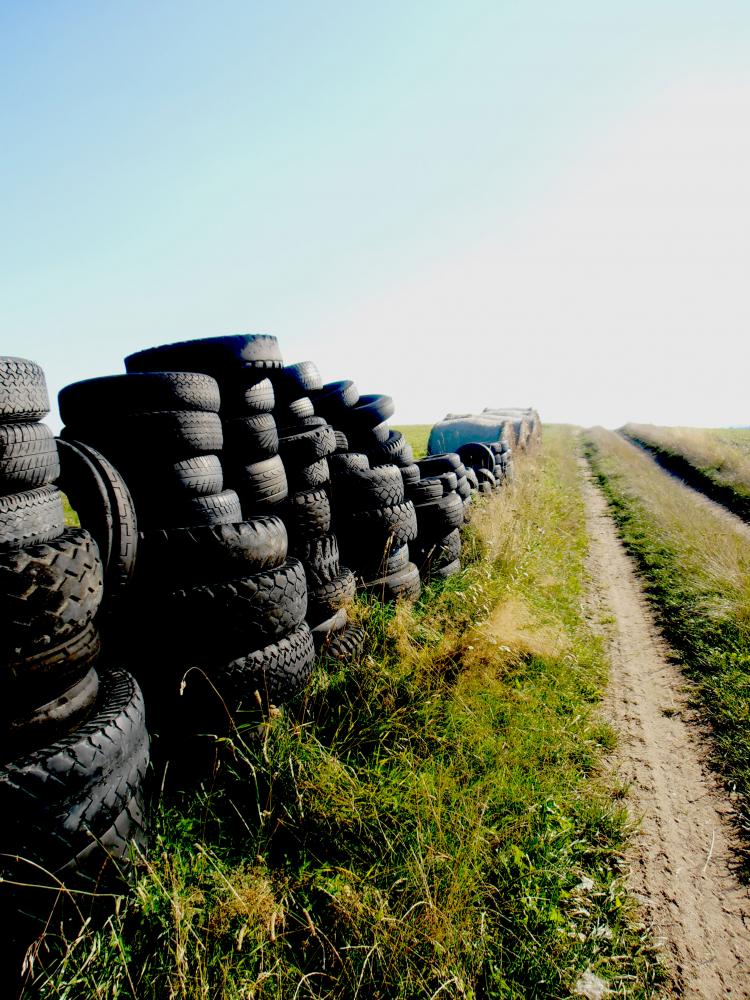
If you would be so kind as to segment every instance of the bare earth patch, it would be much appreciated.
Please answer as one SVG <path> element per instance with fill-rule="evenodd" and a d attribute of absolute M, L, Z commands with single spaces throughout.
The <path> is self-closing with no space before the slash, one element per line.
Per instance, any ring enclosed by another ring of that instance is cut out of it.
<path fill-rule="evenodd" d="M 750 895 L 735 873 L 740 844 L 732 823 L 733 806 L 707 763 L 706 734 L 688 705 L 687 682 L 659 634 L 631 562 L 618 537 L 604 499 L 582 461 L 586 477 L 584 486 L 589 532 L 592 618 L 605 622 L 611 660 L 611 680 L 605 710 L 619 735 L 614 767 L 627 786 L 633 815 L 642 818 L 631 859 L 631 883 L 674 977 L 676 996 L 708 999 L 750 997 Z"/>

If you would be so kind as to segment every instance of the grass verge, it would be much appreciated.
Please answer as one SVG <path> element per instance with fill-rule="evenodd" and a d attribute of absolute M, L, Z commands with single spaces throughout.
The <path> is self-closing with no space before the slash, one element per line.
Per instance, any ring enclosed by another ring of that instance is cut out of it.
<path fill-rule="evenodd" d="M 146 1000 L 227 998 L 546 998 L 570 996 L 584 975 L 601 978 L 616 996 L 649 997 L 661 974 L 645 934 L 636 927 L 622 875 L 622 851 L 629 827 L 621 798 L 600 780 L 598 766 L 613 737 L 594 712 L 607 674 L 602 647 L 582 617 L 586 533 L 573 435 L 565 429 L 549 429 L 542 457 L 518 459 L 514 483 L 479 509 L 466 532 L 466 567 L 460 575 L 429 589 L 414 607 L 360 603 L 356 611 L 368 634 L 368 651 L 357 663 L 320 663 L 305 699 L 270 718 L 260 732 L 239 734 L 227 750 L 225 772 L 211 787 L 160 803 L 152 848 L 136 883 L 103 928 L 88 927 L 74 939 L 48 935 L 36 987 L 42 997 Z"/>
<path fill-rule="evenodd" d="M 682 657 L 714 729 L 719 758 L 730 784 L 740 791 L 746 803 L 750 789 L 750 541 L 745 533 L 701 503 L 683 486 L 664 474 L 645 453 L 609 431 L 598 429 L 586 432 L 585 445 L 592 468 L 604 491 L 625 544 L 636 559 L 646 583 L 647 594 L 657 614 L 665 636 Z"/>
<path fill-rule="evenodd" d="M 400 425 L 393 428 L 396 430 L 400 430 L 404 435 L 413 448 L 415 459 L 419 459 L 425 457 L 427 453 L 427 446 L 432 424 L 426 425 Z"/>
<path fill-rule="evenodd" d="M 747 431 L 670 427 L 661 427 L 652 425 L 626 424 L 622 431 L 629 439 L 650 451 L 660 464 L 729 509 L 746 519 L 750 519 L 750 435 Z"/>

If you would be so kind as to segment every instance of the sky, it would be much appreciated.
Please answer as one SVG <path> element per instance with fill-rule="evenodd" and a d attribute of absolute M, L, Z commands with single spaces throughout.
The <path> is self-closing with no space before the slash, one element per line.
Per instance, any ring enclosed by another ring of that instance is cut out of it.
<path fill-rule="evenodd" d="M 122 372 L 124 356 L 147 345 L 246 331 L 277 334 L 286 361 L 315 360 L 325 380 L 353 378 L 362 392 L 386 392 L 396 400 L 395 423 L 432 423 L 449 411 L 474 413 L 486 406 L 536 406 L 545 421 L 616 427 L 628 420 L 704 426 L 750 424 L 750 281 L 750 4 L 745 0 L 547 0 L 403 0 L 258 3 L 251 0 L 133 0 L 123 3 L 0 0 L 0 351 L 40 362 L 53 395 L 72 380 Z"/>

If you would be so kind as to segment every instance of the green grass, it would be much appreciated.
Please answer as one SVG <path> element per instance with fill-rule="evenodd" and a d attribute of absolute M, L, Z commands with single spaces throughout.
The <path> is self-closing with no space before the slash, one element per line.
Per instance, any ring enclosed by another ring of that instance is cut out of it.
<path fill-rule="evenodd" d="M 418 459 L 426 456 L 427 452 L 427 446 L 429 435 L 433 425 L 400 425 L 393 428 L 401 431 L 411 445 L 414 451 L 415 458 Z"/>
<path fill-rule="evenodd" d="M 717 756 L 730 785 L 737 788 L 746 800 L 750 791 L 750 540 L 745 532 L 715 513 L 681 485 L 661 471 L 646 454 L 610 432 L 597 429 L 586 433 L 586 448 L 592 467 L 604 490 L 626 546 L 635 557 L 646 583 L 648 596 L 659 617 L 664 634 L 683 659 L 687 671 L 696 683 L 696 694 L 713 725 Z"/>
<path fill-rule="evenodd" d="M 320 664 L 303 702 L 273 715 L 259 732 L 239 734 L 227 749 L 223 772 L 210 788 L 162 801 L 156 816 L 153 845 L 136 883 L 103 929 L 88 927 L 74 940 L 50 937 L 37 988 L 41 998 L 120 1000 L 295 998 L 394 1000 L 401 998 L 566 998 L 586 970 L 604 979 L 614 996 L 649 997 L 663 976 L 625 888 L 623 854 L 629 827 L 619 789 L 610 789 L 599 767 L 614 738 L 595 712 L 607 674 L 603 648 L 582 616 L 586 535 L 575 442 L 569 429 L 547 429 L 542 456 L 518 458 L 514 483 L 479 509 L 465 534 L 467 566 L 459 576 L 430 589 L 414 607 L 360 603 L 356 612 L 368 631 L 368 650 L 359 662 Z"/>

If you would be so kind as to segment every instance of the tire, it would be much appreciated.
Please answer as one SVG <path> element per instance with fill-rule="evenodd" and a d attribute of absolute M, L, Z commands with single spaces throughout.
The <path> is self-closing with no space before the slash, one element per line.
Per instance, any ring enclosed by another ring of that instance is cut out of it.
<path fill-rule="evenodd" d="M 334 433 L 336 441 L 336 452 L 345 452 L 349 451 L 349 443 L 347 437 L 342 431 L 335 429 Z"/>
<path fill-rule="evenodd" d="M 92 668 L 62 693 L 41 704 L 36 697 L 34 707 L 4 703 L 0 728 L 0 745 L 12 753 L 18 753 L 23 747 L 38 746 L 61 737 L 83 721 L 95 705 L 99 688 L 99 680 L 96 670 Z"/>
<path fill-rule="evenodd" d="M 352 624 L 347 624 L 344 628 L 330 634 L 322 645 L 321 652 L 325 657 L 338 661 L 345 661 L 356 660 L 362 653 L 366 639 L 366 633 L 364 629 Z"/>
<path fill-rule="evenodd" d="M 263 704 L 280 705 L 297 695 L 307 684 L 312 673 L 315 655 L 314 643 L 310 629 L 306 623 L 302 623 L 290 633 L 277 641 L 240 657 L 211 668 L 211 676 L 218 690 L 234 711 L 244 707 L 257 708 L 256 690 Z"/>
<path fill-rule="evenodd" d="M 135 569 L 138 541 L 138 527 L 133 500 L 125 482 L 112 464 L 94 449 L 80 442 L 67 442 L 60 440 L 58 444 L 61 461 L 60 483 L 77 512 L 82 526 L 88 530 L 97 544 L 104 569 L 104 606 L 108 612 L 115 607 L 129 587 Z"/>
<path fill-rule="evenodd" d="M 305 361 L 283 367 L 273 378 L 277 397 L 281 399 L 293 400 L 308 396 L 309 393 L 323 388 L 323 382 L 318 369 L 314 362 Z"/>
<path fill-rule="evenodd" d="M 131 675 L 120 669 L 102 673 L 97 704 L 92 716 L 74 731 L 45 747 L 30 751 L 0 766 L 0 805 L 4 819 L 0 835 L 0 851 L 27 858 L 54 872 L 77 856 L 109 828 L 128 802 L 141 791 L 149 760 L 143 696 Z"/>
<path fill-rule="evenodd" d="M 474 470 L 470 468 L 467 468 L 466 473 L 466 478 L 470 488 L 472 492 L 478 490 L 479 482 L 477 476 Z"/>
<path fill-rule="evenodd" d="M 400 472 L 406 489 L 418 483 L 422 476 L 421 471 L 416 463 L 403 466 L 400 466 Z"/>
<path fill-rule="evenodd" d="M 263 413 L 271 413 L 275 407 L 275 396 L 272 381 L 268 378 L 262 377 L 258 380 L 252 376 L 252 372 L 248 370 L 249 382 L 248 377 L 237 379 L 222 376 L 221 383 L 221 403 L 220 412 L 223 418 L 238 416 L 246 416 Z"/>
<path fill-rule="evenodd" d="M 413 450 L 400 431 L 391 431 L 387 441 L 371 449 L 368 453 L 373 465 L 384 464 L 394 464 L 400 466 L 406 466 L 414 464 Z"/>
<path fill-rule="evenodd" d="M 457 482 L 456 491 L 463 501 L 471 496 L 471 487 L 466 476 L 462 476 Z"/>
<path fill-rule="evenodd" d="M 394 466 L 382 466 L 362 471 L 352 470 L 338 481 L 335 495 L 336 507 L 344 512 L 394 506 L 404 502 L 404 490 L 403 481 L 398 468 Z"/>
<path fill-rule="evenodd" d="M 413 546 L 411 548 L 413 560 L 419 567 L 437 568 L 451 563 L 460 558 L 462 546 L 460 531 L 455 528 L 453 531 L 430 544 Z"/>
<path fill-rule="evenodd" d="M 81 631 L 55 645 L 45 647 L 40 652 L 33 655 L 23 655 L 3 662 L 3 679 L 5 690 L 13 692 L 13 698 L 20 702 L 42 701 L 54 698 L 69 688 L 89 672 L 97 662 L 101 649 L 99 633 L 94 624 L 90 623 Z"/>
<path fill-rule="evenodd" d="M 345 526 L 348 538 L 361 548 L 363 540 L 367 540 L 370 547 L 376 548 L 381 541 L 384 545 L 390 542 L 394 548 L 411 541 L 417 536 L 417 518 L 414 506 L 409 500 L 397 505 L 375 509 L 352 512 L 341 518 L 342 526 Z"/>
<path fill-rule="evenodd" d="M 390 427 L 386 421 L 372 428 L 362 429 L 352 429 L 347 432 L 350 443 L 353 450 L 364 452 L 368 452 L 373 449 L 377 449 L 381 445 L 387 442 L 390 434 Z"/>
<path fill-rule="evenodd" d="M 318 427 L 314 427 L 298 432 L 281 436 L 279 442 L 279 451 L 285 464 L 292 466 L 306 466 L 330 455 L 335 452 L 336 446 L 334 431 L 328 424 Z"/>
<path fill-rule="evenodd" d="M 27 423 L 41 420 L 49 411 L 49 400 L 43 369 L 34 362 L 22 358 L 3 356 L 0 360 L 0 423 Z"/>
<path fill-rule="evenodd" d="M 476 471 L 479 484 L 485 484 L 491 488 L 494 488 L 496 481 L 494 474 L 494 472 L 485 468 L 478 468 Z"/>
<path fill-rule="evenodd" d="M 290 538 L 294 546 L 320 536 L 330 533 L 331 529 L 331 504 L 327 491 L 321 488 L 297 493 L 288 498 L 281 515 L 286 524 Z"/>
<path fill-rule="evenodd" d="M 366 470 L 370 469 L 370 462 L 366 455 L 356 452 L 337 452 L 328 457 L 328 461 L 331 477 L 334 481 L 338 481 L 352 472 Z"/>
<path fill-rule="evenodd" d="M 455 472 L 443 472 L 424 478 L 415 486 L 410 488 L 409 497 L 416 505 L 437 499 L 457 490 L 458 481 Z"/>
<path fill-rule="evenodd" d="M 64 528 L 64 513 L 61 493 L 55 486 L 45 486 L 35 489 L 0 497 L 0 553 L 50 541 L 60 536 Z"/>
<path fill-rule="evenodd" d="M 359 429 L 364 428 L 371 429 L 386 422 L 395 412 L 395 405 L 393 400 L 390 396 L 374 394 L 367 394 L 359 397 L 356 403 L 349 407 L 344 418 L 347 426 Z"/>
<path fill-rule="evenodd" d="M 268 513 L 268 508 L 283 502 L 287 497 L 289 492 L 285 468 L 279 455 L 269 459 L 247 465 L 233 465 L 225 463 L 225 476 L 227 481 L 236 491 L 240 497 L 244 516 L 249 518 L 255 514 Z"/>
<path fill-rule="evenodd" d="M 308 621 L 317 623 L 332 616 L 349 605 L 355 597 L 356 587 L 354 575 L 348 568 L 344 568 L 334 579 L 328 582 L 319 584 L 310 589 L 308 597 L 308 608 L 307 615 Z"/>
<path fill-rule="evenodd" d="M 457 452 L 465 466 L 473 467 L 476 470 L 481 468 L 493 471 L 495 464 L 495 458 L 493 453 L 490 448 L 485 445 L 480 443 L 473 442 L 459 446 Z"/>
<path fill-rule="evenodd" d="M 307 586 L 303 565 L 296 559 L 290 558 L 278 568 L 239 578 L 207 584 L 198 584 L 165 594 L 158 613 L 176 630 L 175 642 L 187 650 L 198 650 L 210 658 L 215 648 L 240 650 L 275 641 L 298 626 L 304 620 L 307 609 Z"/>
<path fill-rule="evenodd" d="M 304 396 L 290 401 L 283 402 L 275 407 L 274 416 L 279 426 L 286 427 L 294 426 L 304 419 L 314 417 L 315 413 L 313 405 L 309 397 Z"/>
<path fill-rule="evenodd" d="M 461 572 L 461 563 L 460 559 L 457 559 L 452 562 L 444 566 L 441 566 L 435 569 L 431 569 L 430 574 L 430 579 L 446 579 Z"/>
<path fill-rule="evenodd" d="M 223 471 L 220 459 L 217 455 L 210 454 L 191 457 L 171 464 L 161 463 L 150 466 L 128 469 L 128 481 L 134 494 L 138 496 L 156 491 L 164 494 L 165 502 L 168 496 L 178 502 L 189 497 L 204 497 L 219 493 L 223 490 Z"/>
<path fill-rule="evenodd" d="M 464 509 L 462 500 L 456 493 L 452 492 L 438 500 L 431 501 L 420 505 L 416 508 L 419 528 L 419 538 L 423 543 L 429 543 L 433 539 L 443 537 L 462 525 Z"/>
<path fill-rule="evenodd" d="M 243 520 L 242 510 L 238 494 L 233 490 L 228 489 L 210 496 L 188 496 L 180 501 L 169 497 L 164 498 L 153 491 L 147 504 L 142 497 L 139 506 L 141 527 L 144 531 L 162 528 L 193 528 L 223 524 L 236 524 Z"/>
<path fill-rule="evenodd" d="M 236 456 L 247 462 L 255 462 L 270 458 L 279 452 L 279 436 L 274 416 L 266 413 L 243 417 L 237 417 L 224 420 L 223 425 L 224 440 L 223 448 L 225 455 Z"/>
<path fill-rule="evenodd" d="M 286 560 L 288 552 L 288 538 L 286 528 L 280 517 L 268 516 L 231 524 L 147 531 L 140 533 L 137 579 L 144 588 L 165 588 L 242 576 L 277 568 Z"/>
<path fill-rule="evenodd" d="M 344 413 L 356 404 L 360 397 L 356 385 L 350 380 L 343 380 L 325 384 L 321 389 L 310 393 L 316 412 L 327 417 L 337 417 Z"/>
<path fill-rule="evenodd" d="M 309 588 L 313 588 L 332 581 L 340 572 L 340 557 L 337 536 L 333 534 L 320 535 L 295 545 L 293 555 L 301 560 L 304 566 Z"/>
<path fill-rule="evenodd" d="M 367 593 L 378 598 L 384 603 L 401 599 L 414 600 L 419 597 L 421 590 L 421 581 L 418 569 L 413 563 L 409 562 L 405 568 L 396 573 L 389 576 L 369 581 L 363 584 L 361 589 Z"/>
<path fill-rule="evenodd" d="M 180 342 L 136 352 L 125 359 L 126 372 L 163 371 L 184 371 L 201 372 L 217 377 L 219 382 L 225 377 L 242 369 L 248 369 L 261 371 L 279 369 L 284 366 L 276 337 L 268 335 L 249 335 L 241 334 Z"/>
<path fill-rule="evenodd" d="M 311 631 L 316 650 L 321 649 L 335 634 L 340 632 L 347 626 L 348 620 L 348 615 L 346 609 L 341 609 L 332 616 L 315 625 L 311 626 Z"/>
<path fill-rule="evenodd" d="M 318 488 L 330 482 L 330 473 L 328 460 L 324 458 L 307 466 L 290 468 L 287 473 L 290 492 L 299 492 Z"/>
<path fill-rule="evenodd" d="M 127 415 L 156 411 L 202 411 L 218 413 L 220 404 L 219 384 L 210 376 L 193 372 L 179 371 L 159 371 L 140 374 L 128 374 L 89 379 L 71 384 L 62 389 L 57 397 L 62 423 L 71 425 L 95 423 L 100 419 L 119 419 Z"/>
<path fill-rule="evenodd" d="M 410 559 L 411 543 L 398 545 L 388 545 L 384 552 L 382 548 L 374 553 L 361 549 L 358 553 L 357 569 L 361 575 L 367 579 L 385 577 L 399 572 L 406 567 Z"/>
<path fill-rule="evenodd" d="M 0 555 L 0 619 L 4 623 L 0 640 L 0 657 L 13 660 L 23 655 L 34 655 L 48 647 L 62 643 L 84 629 L 92 620 L 101 602 L 103 594 L 103 569 L 96 544 L 89 533 L 82 529 L 68 529 L 57 539 Z"/>
<path fill-rule="evenodd" d="M 459 455 L 449 452 L 426 457 L 417 461 L 423 477 L 433 476 L 441 474 L 445 472 L 454 472 L 457 476 L 465 474 L 462 461 Z"/>
<path fill-rule="evenodd" d="M 152 461 L 156 457 L 160 462 L 167 460 L 175 461 L 197 455 L 216 453 L 222 451 L 223 439 L 221 419 L 217 413 L 178 410 L 145 412 L 83 424 L 66 425 L 61 434 L 64 439 L 82 441 L 94 447 L 117 464 L 124 457 L 126 461 L 136 449 L 140 452 L 140 460 Z"/>
<path fill-rule="evenodd" d="M 0 495 L 6 495 L 13 492 L 23 492 L 43 486 L 53 482 L 59 474 L 59 461 L 56 444 L 52 432 L 46 425 L 39 423 L 0 423 Z"/>

